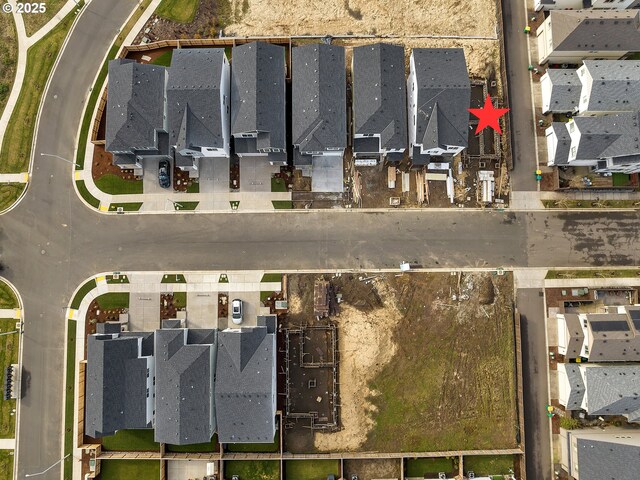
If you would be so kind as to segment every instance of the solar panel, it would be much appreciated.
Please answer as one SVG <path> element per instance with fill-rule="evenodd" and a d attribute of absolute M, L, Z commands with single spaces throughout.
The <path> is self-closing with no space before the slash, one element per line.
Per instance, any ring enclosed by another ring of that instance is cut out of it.
<path fill-rule="evenodd" d="M 628 309 L 629 314 L 632 319 L 635 320 L 640 320 L 640 309 Z"/>
<path fill-rule="evenodd" d="M 591 321 L 590 323 L 592 331 L 596 332 L 611 331 L 629 331 L 629 324 L 625 321 Z"/>

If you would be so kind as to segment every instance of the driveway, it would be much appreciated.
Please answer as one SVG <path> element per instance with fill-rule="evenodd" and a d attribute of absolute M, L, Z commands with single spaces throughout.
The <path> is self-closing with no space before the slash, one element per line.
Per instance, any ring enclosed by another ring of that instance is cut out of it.
<path fill-rule="evenodd" d="M 240 192 L 271 192 L 271 175 L 280 171 L 280 165 L 271 165 L 265 159 L 240 158 Z"/>
<path fill-rule="evenodd" d="M 165 189 L 159 185 L 158 176 L 158 165 L 161 159 L 162 158 L 145 158 L 143 161 L 143 194 L 156 193 L 169 193 L 173 192 L 172 188 Z M 173 183 L 173 175 L 171 180 Z M 171 167 L 170 170 L 172 172 Z"/>
<path fill-rule="evenodd" d="M 151 293 L 135 292 L 131 292 L 129 304 L 129 331 L 151 331 L 160 328 L 160 293 L 156 292 Z"/>
<path fill-rule="evenodd" d="M 199 183 L 200 193 L 228 193 L 230 189 L 229 186 L 229 169 L 230 159 L 226 158 L 201 158 L 199 167 L 200 171 Z"/>
<path fill-rule="evenodd" d="M 218 328 L 218 311 L 217 306 L 218 296 L 218 292 L 187 292 L 187 326 L 190 328 L 208 328 L 206 329 Z"/>

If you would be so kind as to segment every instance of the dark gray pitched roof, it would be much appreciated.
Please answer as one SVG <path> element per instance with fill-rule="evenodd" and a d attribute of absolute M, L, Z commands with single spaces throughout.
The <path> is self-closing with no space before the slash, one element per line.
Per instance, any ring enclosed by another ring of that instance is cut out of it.
<path fill-rule="evenodd" d="M 577 116 L 573 119 L 581 134 L 577 155 L 577 159 L 592 159 L 612 157 L 619 157 L 637 154 L 640 152 L 640 129 L 637 112 L 623 112 L 623 113 L 589 117 Z"/>
<path fill-rule="evenodd" d="M 285 115 L 285 49 L 280 46 L 262 42 L 254 42 L 233 47 L 232 54 L 231 97 L 231 134 L 237 134 L 247 132 L 263 132 L 258 138 L 256 148 L 278 148 L 285 149 L 286 120 Z"/>
<path fill-rule="evenodd" d="M 582 366 L 587 390 L 587 399 L 588 413 L 592 415 L 627 415 L 630 421 L 638 421 L 640 409 L 640 365 L 632 364 L 617 366 L 589 364 Z"/>
<path fill-rule="evenodd" d="M 584 334 L 578 314 L 565 313 L 564 316 L 568 338 L 565 357 L 572 359 L 577 358 L 580 354 L 584 341 Z"/>
<path fill-rule="evenodd" d="M 276 393 L 275 378 L 276 373 L 275 344 L 275 334 L 267 332 L 267 327 L 248 328 L 224 330 L 218 334 L 218 346 L 216 366 L 216 382 L 215 397 L 219 442 L 224 443 L 267 443 L 273 441 L 275 430 L 275 397 Z"/>
<path fill-rule="evenodd" d="M 142 64 L 129 60 L 111 60 L 109 64 L 108 95 L 106 119 L 106 128 L 105 147 L 107 151 L 134 151 L 157 147 L 156 138 L 156 130 L 163 130 L 165 71 L 164 67 L 148 64 Z"/>
<path fill-rule="evenodd" d="M 139 357 L 139 345 L 140 338 L 133 335 L 115 338 L 110 335 L 89 335 L 87 339 L 87 356 L 85 410 L 85 434 L 94 438 L 112 434 L 121 429 L 137 429 L 151 427 L 151 424 L 146 422 L 147 380 L 147 359 Z"/>
<path fill-rule="evenodd" d="M 633 324 L 633 320 L 625 313 L 621 314 L 615 313 L 607 313 L 603 314 L 586 314 L 590 334 L 589 357 L 590 361 L 604 362 L 617 361 L 640 361 L 640 336 Z"/>
<path fill-rule="evenodd" d="M 637 480 L 640 469 L 640 445 L 629 445 L 612 441 L 602 441 L 577 438 L 577 450 L 580 480 L 601 480 L 605 479 L 618 480 Z"/>
<path fill-rule="evenodd" d="M 568 397 L 565 405 L 568 410 L 579 410 L 580 408 L 585 394 L 586 388 L 581 374 L 579 365 L 567 363 L 568 364 L 563 364 L 570 388 Z"/>
<path fill-rule="evenodd" d="M 104 323 L 96 323 L 96 333 L 101 334 L 109 334 L 120 333 L 121 329 L 121 325 L 119 323 L 108 322 Z"/>
<path fill-rule="evenodd" d="M 579 10 L 554 10 L 550 12 L 553 47 L 555 51 L 640 51 L 640 39 L 638 10 L 611 10 L 607 11 Z"/>
<path fill-rule="evenodd" d="M 589 73 L 593 80 L 587 110 L 592 111 L 612 112 L 619 111 L 635 111 L 640 110 L 640 61 L 628 60 L 584 60 L 584 67 Z"/>
<path fill-rule="evenodd" d="M 571 112 L 578 107 L 582 84 L 575 70 L 571 69 L 548 69 L 546 73 L 551 81 L 552 87 L 549 102 L 549 107 L 551 112 Z"/>
<path fill-rule="evenodd" d="M 203 49 L 176 49 L 173 53 L 171 66 L 168 70 L 167 93 L 167 129 L 170 145 L 176 145 L 178 151 L 188 148 L 199 149 L 196 147 L 222 147 L 223 143 L 220 92 L 225 52 L 223 48 L 207 48 Z"/>
<path fill-rule="evenodd" d="M 468 134 L 470 97 L 471 87 L 463 49 L 459 48 L 446 49 L 413 49 L 413 53 L 417 84 L 417 99 L 416 144 L 423 144 L 423 149 L 442 148 L 447 145 L 468 146 Z"/>
<path fill-rule="evenodd" d="M 294 145 L 298 145 L 301 152 L 325 151 L 330 148 L 346 148 L 346 76 L 344 47 L 324 44 L 311 44 L 294 48 L 292 52 L 292 137 Z"/>
<path fill-rule="evenodd" d="M 156 331 L 156 407 L 155 440 L 162 443 L 179 444 L 189 444 L 209 442 L 215 430 L 215 421 L 213 405 L 213 375 L 212 368 L 214 356 L 215 330 L 163 329 Z"/>
<path fill-rule="evenodd" d="M 407 147 L 407 125 L 405 69 L 404 46 L 379 43 L 353 48 L 353 110 L 354 134 L 380 134 L 380 147 L 384 149 L 402 149 Z M 378 152 L 377 140 L 375 137 L 376 147 L 354 141 L 354 150 L 364 152 Z"/>
<path fill-rule="evenodd" d="M 567 124 L 562 122 L 553 122 L 551 126 L 556 136 L 557 142 L 555 153 L 553 156 L 553 165 L 566 165 L 570 162 L 568 160 L 571 144 L 571 138 L 567 128 Z"/>

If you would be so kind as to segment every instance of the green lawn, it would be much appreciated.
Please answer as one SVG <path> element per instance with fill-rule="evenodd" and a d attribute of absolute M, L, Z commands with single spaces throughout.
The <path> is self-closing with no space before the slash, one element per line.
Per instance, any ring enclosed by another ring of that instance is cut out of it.
<path fill-rule="evenodd" d="M 325 480 L 330 473 L 337 477 L 339 476 L 340 464 L 339 460 L 287 460 L 285 463 L 285 480 Z"/>
<path fill-rule="evenodd" d="M 281 282 L 282 280 L 282 274 L 280 273 L 266 273 L 261 277 L 261 282 Z"/>
<path fill-rule="evenodd" d="M 285 182 L 282 178 L 278 178 L 272 177 L 271 180 L 271 192 L 288 192 L 287 187 Z"/>
<path fill-rule="evenodd" d="M 154 441 L 154 429 L 141 429 L 139 430 L 121 430 L 116 432 L 116 434 L 102 438 L 102 449 L 108 451 L 160 451 L 160 444 Z"/>
<path fill-rule="evenodd" d="M 272 443 L 253 443 L 255 444 L 248 443 L 226 444 L 226 449 L 230 452 L 247 452 L 256 453 L 267 452 L 272 453 L 279 452 L 279 441 L 280 439 L 277 431 L 274 440 Z"/>
<path fill-rule="evenodd" d="M 12 15 L 2 14 L 0 17 L 0 117 L 4 109 L 12 88 L 15 77 L 18 53 L 17 34 Z"/>
<path fill-rule="evenodd" d="M 192 183 L 187 186 L 187 188 L 186 192 L 189 193 L 199 193 L 199 182 L 195 181 L 192 182 Z"/>
<path fill-rule="evenodd" d="M 464 457 L 463 462 L 465 472 L 473 471 L 476 476 L 480 475 L 484 476 L 491 475 L 499 475 L 508 474 L 514 467 L 514 459 L 512 455 L 502 455 L 500 456 L 468 456 Z"/>
<path fill-rule="evenodd" d="M 64 462 L 64 480 L 73 480 L 73 457 L 70 455 L 73 450 L 73 433 L 74 411 L 75 370 L 76 320 L 68 320 L 67 333 L 68 340 L 66 345 L 67 353 L 65 388 L 65 414 L 64 421 L 65 425 L 64 448 L 65 456 L 69 455 Z"/>
<path fill-rule="evenodd" d="M 200 0 L 163 0 L 158 7 L 155 13 L 162 18 L 180 23 L 191 23 L 193 20 L 200 4 Z"/>
<path fill-rule="evenodd" d="M 165 274 L 162 279 L 161 283 L 186 283 L 186 280 L 183 274 Z"/>
<path fill-rule="evenodd" d="M 181 453 L 196 453 L 201 452 L 206 453 L 215 452 L 217 448 L 217 434 L 215 434 L 210 443 L 195 444 L 187 445 L 175 445 L 167 444 L 165 445 L 166 451 L 170 452 Z"/>
<path fill-rule="evenodd" d="M 129 308 L 129 292 L 111 292 L 98 296 L 96 299 L 100 308 L 104 310 L 120 308 Z"/>
<path fill-rule="evenodd" d="M 4 381 L 4 373 L 9 365 L 18 363 L 19 345 L 19 333 L 9 335 L 0 336 L 0 359 L 1 377 Z M 4 396 L 0 394 L 0 438 L 15 438 L 15 416 L 11 414 L 16 406 L 16 400 L 12 399 L 4 400 Z M 0 332 L 9 332 L 15 330 L 16 319 L 0 319 Z"/>
<path fill-rule="evenodd" d="M 87 188 L 84 180 L 76 181 L 76 185 L 79 192 L 82 198 L 83 198 L 91 205 L 96 209 L 100 207 L 100 200 L 95 197 L 91 194 Z"/>
<path fill-rule="evenodd" d="M 224 461 L 224 478 L 230 479 L 234 475 L 238 475 L 241 480 L 280 480 L 280 466 L 279 461 L 259 460 L 254 460 L 250 461 Z M 325 476 L 323 480 L 327 478 Z"/>
<path fill-rule="evenodd" d="M 78 309 L 82 301 L 88 292 L 95 288 L 96 288 L 96 283 L 95 279 L 91 279 L 80 288 L 71 303 L 71 309 Z"/>
<path fill-rule="evenodd" d="M 187 304 L 187 296 L 186 292 L 174 292 L 173 295 L 173 303 L 176 308 L 186 308 Z"/>
<path fill-rule="evenodd" d="M 0 450 L 0 480 L 13 480 L 14 451 L 6 450 Z"/>
<path fill-rule="evenodd" d="M 124 212 L 131 211 L 139 211 L 142 205 L 142 202 L 132 202 L 130 203 L 111 203 L 109 207 L 109 211 L 117 211 L 119 207 L 120 209 L 121 207 Z"/>
<path fill-rule="evenodd" d="M 549 270 L 545 278 L 546 279 L 562 279 L 585 278 L 636 278 L 640 276 L 640 269 L 621 269 L 617 270 L 597 269 L 591 269 L 587 270 Z"/>
<path fill-rule="evenodd" d="M 11 288 L 4 282 L 0 281 L 0 309 L 5 309 L 18 308 L 19 304 L 18 299 Z"/>
<path fill-rule="evenodd" d="M 103 192 L 114 195 L 123 194 L 143 194 L 143 180 L 137 180 L 131 181 L 129 180 L 125 180 L 118 176 L 111 174 L 106 174 L 94 181 L 96 185 Z"/>
<path fill-rule="evenodd" d="M 37 13 L 23 14 L 22 16 L 27 36 L 31 36 L 37 32 L 42 27 L 47 24 L 50 19 L 63 7 L 67 0 L 46 0 L 46 11 L 43 13 Z"/>
<path fill-rule="evenodd" d="M 416 458 L 414 459 L 407 459 L 406 466 L 405 476 L 412 477 L 418 477 L 423 478 L 424 474 L 429 474 L 435 478 L 439 472 L 451 473 L 456 470 L 453 459 L 449 458 Z"/>
<path fill-rule="evenodd" d="M 154 60 L 151 63 L 162 66 L 169 67 L 171 63 L 173 50 L 168 50 L 160 55 Z"/>
<path fill-rule="evenodd" d="M 175 207 L 176 210 L 195 210 L 200 202 L 188 202 L 180 201 Z"/>
<path fill-rule="evenodd" d="M 293 205 L 292 201 L 286 200 L 272 200 L 272 204 L 275 210 L 276 209 L 293 209 Z"/>
<path fill-rule="evenodd" d="M 624 186 L 629 185 L 630 179 L 630 175 L 621 173 L 613 173 L 612 176 L 612 182 L 613 186 Z"/>
<path fill-rule="evenodd" d="M 4 183 L 0 185 L 0 212 L 1 212 L 13 205 L 20 196 L 24 190 L 27 184 L 11 183 Z"/>
<path fill-rule="evenodd" d="M 157 480 L 160 478 L 160 460 L 101 460 L 101 480 Z"/>
<path fill-rule="evenodd" d="M 48 34 L 28 50 L 26 72 L 21 91 L 8 125 L 0 153 L 0 171 L 10 173 L 27 172 L 31 153 L 31 147 L 40 100 L 58 53 L 75 18 L 76 14 L 75 10 L 69 14 Z"/>

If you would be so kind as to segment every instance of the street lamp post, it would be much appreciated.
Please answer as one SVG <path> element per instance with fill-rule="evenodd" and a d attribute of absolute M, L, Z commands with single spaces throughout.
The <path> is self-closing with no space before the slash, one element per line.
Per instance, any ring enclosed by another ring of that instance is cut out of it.
<path fill-rule="evenodd" d="M 56 462 L 50 466 L 46 469 L 40 472 L 31 474 L 25 474 L 25 478 L 30 477 L 39 476 L 44 474 L 59 464 L 71 455 L 72 454 L 67 454 L 67 455 Z"/>
<path fill-rule="evenodd" d="M 183 208 L 183 205 L 179 203 L 176 201 L 170 200 L 172 199 L 166 199 L 173 204 L 175 210 L 180 209 L 178 208 Z"/>
<path fill-rule="evenodd" d="M 71 164 L 77 167 L 79 167 L 81 166 L 77 163 L 55 154 L 40 153 L 40 156 L 44 156 L 53 157 L 61 160 Z"/>

